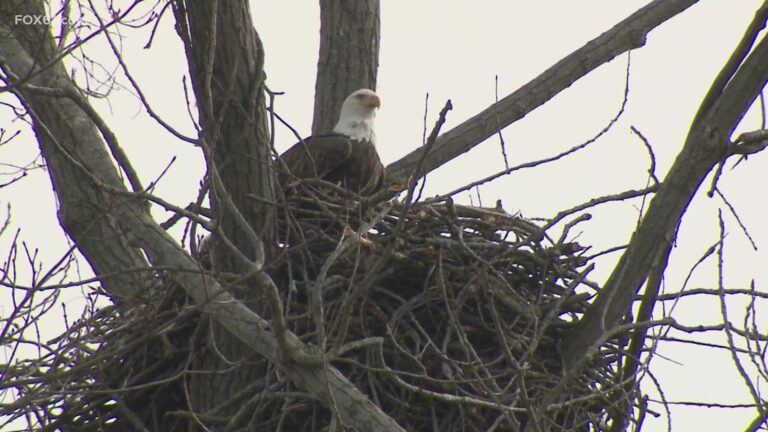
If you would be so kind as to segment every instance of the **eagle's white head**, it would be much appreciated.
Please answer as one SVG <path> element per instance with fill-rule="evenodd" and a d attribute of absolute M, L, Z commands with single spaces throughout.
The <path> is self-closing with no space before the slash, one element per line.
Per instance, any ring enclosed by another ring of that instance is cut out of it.
<path fill-rule="evenodd" d="M 339 120 L 333 130 L 333 132 L 345 135 L 359 141 L 366 140 L 375 143 L 374 120 L 376 109 L 380 107 L 380 98 L 376 93 L 368 89 L 360 89 L 349 95 L 342 104 Z"/>

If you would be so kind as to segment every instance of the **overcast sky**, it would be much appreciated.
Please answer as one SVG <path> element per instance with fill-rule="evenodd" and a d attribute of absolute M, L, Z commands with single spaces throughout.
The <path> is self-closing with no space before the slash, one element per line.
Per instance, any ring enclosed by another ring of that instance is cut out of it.
<path fill-rule="evenodd" d="M 426 97 L 429 93 L 427 125 L 430 129 L 447 98 L 454 103 L 443 132 L 465 120 L 494 102 L 497 78 L 499 98 L 511 93 L 568 53 L 594 38 L 648 2 L 642 1 L 382 1 L 381 57 L 377 90 L 383 102 L 377 118 L 378 149 L 386 165 L 421 145 Z M 506 209 L 533 218 L 546 218 L 596 196 L 645 187 L 649 160 L 645 149 L 628 128 L 635 125 L 649 139 L 655 151 L 658 176 L 663 177 L 683 143 L 691 118 L 707 89 L 761 2 L 753 0 L 709 0 L 695 6 L 652 32 L 645 47 L 631 54 L 629 103 L 621 120 L 592 147 L 562 162 L 517 173 L 460 196 L 462 201 L 492 206 L 501 198 Z M 607 125 L 621 107 L 628 58 L 626 54 L 605 65 L 503 132 L 511 165 L 556 154 L 591 138 Z M 310 132 L 319 25 L 317 1 L 252 1 L 253 20 L 265 44 L 267 81 L 272 90 L 286 93 L 277 99 L 277 111 L 303 134 Z M 117 87 L 108 99 L 94 102 L 110 123 L 146 183 L 156 178 L 175 156 L 176 160 L 156 188 L 159 195 L 183 207 L 194 198 L 204 167 L 201 155 L 149 121 L 132 92 Z M 752 401 L 726 352 L 667 342 L 651 367 L 668 400 L 743 403 Z M 143 50 L 149 30 L 125 31 L 124 56 L 154 108 L 170 123 L 191 136 L 195 134 L 185 106 L 182 78 L 186 67 L 182 48 L 171 26 L 172 16 L 166 16 L 150 50 Z M 12 228 L 0 238 L 0 252 L 4 253 L 17 227 L 31 248 L 40 248 L 44 264 L 52 265 L 69 247 L 56 221 L 56 208 L 46 171 L 38 169 L 13 187 L 0 189 L 1 215 L 7 202 L 12 202 Z M 723 202 L 698 194 L 685 217 L 664 287 L 669 292 L 678 291 L 689 269 L 717 239 L 717 212 Z M 759 248 L 768 242 L 765 206 L 766 155 L 757 155 L 725 174 L 718 184 L 739 213 Z M 428 176 L 426 196 L 446 192 L 504 168 L 497 136 Z M 580 226 L 578 241 L 598 251 L 627 242 L 638 218 L 639 201 L 611 204 L 590 212 L 595 218 Z M 748 287 L 752 278 L 762 292 L 768 279 L 765 252 L 752 250 L 730 214 L 725 211 L 728 228 L 726 284 L 731 287 Z M 673 407 L 673 430 L 742 430 L 754 416 L 754 409 L 730 410 Z M 9 108 L 1 106 L 0 127 L 22 131 L 21 137 L 0 149 L 0 163 L 20 166 L 36 159 L 37 144 L 21 122 L 10 123 Z M 718 302 L 713 301 L 684 301 L 672 315 L 686 325 L 721 323 Z M 717 279 L 713 260 L 696 270 L 689 287 L 715 287 Z M 86 47 L 88 54 L 101 60 L 107 73 L 115 68 L 102 41 L 95 40 Z M 602 258 L 590 278 L 602 283 L 617 255 Z M 289 131 L 278 127 L 276 146 L 282 151 L 296 142 Z M 666 419 L 648 417 L 645 431 L 666 431 Z M 75 307 L 84 294 L 74 288 L 63 297 Z M 733 302 L 734 322 L 741 324 L 743 303 Z M 750 115 L 742 130 L 757 129 L 760 123 L 756 115 Z M 0 164 L 0 184 L 7 181 L 11 167 Z M 645 388 L 654 398 L 658 396 L 647 379 Z M 169 216 L 157 211 L 160 220 Z"/>

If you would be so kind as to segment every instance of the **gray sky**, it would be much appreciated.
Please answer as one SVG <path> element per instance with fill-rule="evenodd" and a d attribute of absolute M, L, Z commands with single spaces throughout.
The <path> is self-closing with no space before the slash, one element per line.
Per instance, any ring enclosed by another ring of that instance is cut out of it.
<path fill-rule="evenodd" d="M 386 165 L 421 145 L 426 94 L 429 93 L 428 129 L 448 97 L 454 102 L 444 132 L 493 103 L 497 75 L 499 97 L 505 96 L 584 43 L 600 34 L 648 2 L 640 1 L 419 1 L 382 1 L 382 45 L 378 90 L 383 102 L 377 118 L 378 149 Z M 524 216 L 546 218 L 596 196 L 645 187 L 649 159 L 640 141 L 629 132 L 630 125 L 639 128 L 655 148 L 658 175 L 663 178 L 680 148 L 693 115 L 704 94 L 761 2 L 753 0 L 709 0 L 695 6 L 651 33 L 646 47 L 631 54 L 629 102 L 623 117 L 611 131 L 585 151 L 561 162 L 511 175 L 479 189 L 483 205 L 491 206 L 500 198 L 508 211 L 520 211 Z M 511 165 L 559 153 L 596 135 L 618 111 L 623 95 L 627 58 L 625 54 L 602 67 L 503 132 Z M 286 93 L 277 100 L 277 111 L 305 136 L 310 130 L 319 27 L 317 2 L 252 0 L 252 16 L 266 46 L 268 86 Z M 107 100 L 95 101 L 137 167 L 145 183 L 156 178 L 175 155 L 177 160 L 156 188 L 159 195 L 183 206 L 193 199 L 204 168 L 201 155 L 148 120 L 135 97 L 125 89 L 116 89 Z M 750 402 L 750 398 L 726 351 L 669 343 L 660 347 L 651 369 L 669 401 Z M 149 31 L 127 32 L 123 48 L 126 61 L 154 107 L 168 122 L 189 135 L 195 135 L 185 107 L 182 83 L 186 60 L 167 16 L 150 50 L 143 50 Z M 22 229 L 21 237 L 33 248 L 41 248 L 44 263 L 50 265 L 69 248 L 56 222 L 56 209 L 46 172 L 37 169 L 17 185 L 0 190 L 0 206 L 12 203 L 12 229 L 0 238 L 0 252 L 6 251 L 15 227 Z M 670 263 L 665 290 L 678 291 L 689 269 L 717 238 L 717 209 L 724 207 L 721 201 L 698 194 L 685 217 Z M 765 155 L 756 155 L 732 171 L 726 170 L 719 186 L 736 208 L 759 247 L 768 241 L 765 207 L 759 187 L 765 182 Z M 497 136 L 428 176 L 427 196 L 446 192 L 504 168 Z M 601 250 L 627 241 L 637 220 L 639 201 L 611 204 L 590 212 L 595 218 L 580 226 L 578 242 Z M 766 291 L 766 254 L 753 251 L 728 212 L 726 285 L 746 288 L 754 278 L 758 290 Z M 754 416 L 754 410 L 726 410 L 673 407 L 673 430 L 742 430 Z M 23 164 L 36 158 L 36 144 L 21 122 L 9 123 L 8 109 L 0 106 L 0 126 L 23 130 L 23 137 L 0 149 L 0 163 Z M 721 322 L 717 301 L 681 301 L 672 316 L 687 325 Z M 688 287 L 716 287 L 715 261 L 710 260 L 696 271 Z M 100 56 L 107 71 L 115 67 L 102 41 L 96 40 L 85 48 L 93 56 Z M 603 258 L 590 278 L 601 283 L 617 256 Z M 275 142 L 280 151 L 296 142 L 289 131 L 279 127 Z M 72 308 L 81 303 L 83 292 L 72 288 L 63 297 Z M 666 430 L 666 419 L 647 417 L 646 431 Z M 743 303 L 731 302 L 735 323 L 742 325 Z M 760 119 L 752 112 L 741 130 L 758 129 Z M 477 203 L 477 191 L 461 195 L 461 201 Z M 650 379 L 645 381 L 645 389 L 655 398 Z M 58 325 L 52 321 L 47 329 L 54 335 Z M 10 170 L 0 165 L 0 174 Z"/>

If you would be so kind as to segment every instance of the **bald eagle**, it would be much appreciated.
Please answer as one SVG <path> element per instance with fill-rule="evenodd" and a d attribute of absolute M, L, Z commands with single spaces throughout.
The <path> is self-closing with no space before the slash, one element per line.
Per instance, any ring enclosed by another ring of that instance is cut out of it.
<path fill-rule="evenodd" d="M 343 103 L 338 121 L 330 134 L 312 136 L 301 141 L 284 152 L 279 158 L 285 171 L 278 177 L 282 186 L 286 185 L 290 175 L 299 178 L 318 178 L 334 183 L 338 183 L 347 190 L 364 195 L 371 195 L 382 187 L 384 176 L 384 168 L 375 147 L 374 119 L 376 110 L 380 105 L 380 97 L 370 89 L 360 89 L 349 95 Z"/>

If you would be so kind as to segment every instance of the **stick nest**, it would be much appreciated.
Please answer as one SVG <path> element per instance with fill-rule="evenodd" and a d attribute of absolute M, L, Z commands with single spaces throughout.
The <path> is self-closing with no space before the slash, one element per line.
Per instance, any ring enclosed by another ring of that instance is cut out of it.
<path fill-rule="evenodd" d="M 613 364 L 601 355 L 589 368 L 590 375 L 562 384 L 558 340 L 570 327 L 596 287 L 583 279 L 588 262 L 581 256 L 583 249 L 575 243 L 549 243 L 538 226 L 499 208 L 479 208 L 454 205 L 450 202 L 413 204 L 349 202 L 335 194 L 313 188 L 289 199 L 290 212 L 285 241 L 290 245 L 280 265 L 280 285 L 288 287 L 286 303 L 291 330 L 326 354 L 325 360 L 339 369 L 407 430 L 518 430 L 532 419 L 528 407 L 553 390 L 561 394 L 553 400 L 561 406 L 536 415 L 538 421 L 572 430 L 586 430 L 600 423 L 604 407 L 610 405 L 602 391 L 615 381 Z M 313 430 L 311 425 L 324 422 L 315 402 L 299 399 L 283 403 L 276 418 L 293 419 L 289 430 Z"/>
<path fill-rule="evenodd" d="M 630 396 L 620 392 L 617 341 L 607 342 L 582 375 L 563 381 L 558 342 L 571 327 L 597 287 L 584 279 L 589 264 L 578 244 L 550 241 L 535 224 L 497 208 L 465 207 L 448 202 L 412 203 L 357 201 L 325 185 L 313 184 L 288 197 L 280 217 L 281 248 L 267 271 L 280 288 L 288 327 L 326 363 L 336 368 L 406 430 L 467 431 L 520 430 L 533 421 L 543 430 L 606 430 L 612 407 L 623 407 Z M 338 424 L 332 412 L 290 380 L 280 370 L 253 353 L 247 365 L 263 362 L 263 379 L 243 384 L 244 391 L 234 400 L 203 413 L 192 414 L 188 401 L 190 372 L 200 351 L 212 349 L 210 326 L 161 271 L 151 279 L 150 297 L 130 313 L 95 312 L 58 339 L 60 359 L 67 359 L 68 365 L 50 366 L 52 373 L 66 371 L 67 385 L 29 388 L 34 394 L 48 393 L 50 403 L 62 408 L 49 424 L 68 424 L 74 430 L 93 430 L 120 423 L 129 428 L 142 423 L 152 429 L 151 420 L 130 418 L 134 406 L 154 405 L 156 418 L 175 415 L 180 423 L 195 418 L 215 428 L 242 421 L 261 430 L 320 431 Z M 547 394 L 547 409 L 539 404 Z"/>

